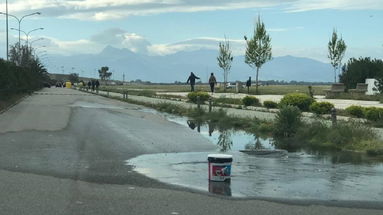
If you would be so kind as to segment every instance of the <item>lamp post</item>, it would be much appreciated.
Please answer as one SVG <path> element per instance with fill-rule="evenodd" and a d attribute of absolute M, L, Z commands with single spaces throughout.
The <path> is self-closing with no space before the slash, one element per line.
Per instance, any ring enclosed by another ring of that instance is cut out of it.
<path fill-rule="evenodd" d="M 35 15 L 39 15 L 41 14 L 40 12 L 36 12 L 22 16 L 23 17 L 19 18 L 16 16 L 9 14 L 7 10 L 6 13 L 0 12 L 0 14 L 5 15 L 6 15 L 6 17 L 10 16 L 14 18 L 18 21 L 19 37 L 18 50 L 20 54 L 20 45 L 21 41 L 20 37 L 21 23 L 23 19 L 29 16 Z M 8 25 L 7 27 L 7 36 L 8 34 Z M 7 45 L 8 47 L 8 42 Z M 7 54 L 8 56 L 8 53 Z"/>
<path fill-rule="evenodd" d="M 33 40 L 29 43 L 30 47 L 32 47 L 32 45 L 35 41 L 36 42 L 46 39 L 44 38 L 40 38 Z"/>
<path fill-rule="evenodd" d="M 28 47 L 29 38 L 29 34 L 34 31 L 40 30 L 44 30 L 44 28 L 37 28 L 32 30 L 28 32 L 26 32 L 22 30 L 14 28 L 10 28 L 11 30 L 15 30 L 21 32 L 23 32 L 26 36 L 26 44 Z"/>

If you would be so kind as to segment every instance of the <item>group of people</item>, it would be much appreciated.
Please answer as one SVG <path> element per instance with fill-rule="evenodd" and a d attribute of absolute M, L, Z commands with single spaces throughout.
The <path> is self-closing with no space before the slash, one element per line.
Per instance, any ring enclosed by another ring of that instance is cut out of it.
<path fill-rule="evenodd" d="M 188 78 L 186 83 L 190 83 L 191 88 L 191 92 L 194 92 L 194 88 L 196 79 L 200 79 L 200 78 L 196 76 L 192 71 L 190 75 Z M 210 87 L 211 93 L 214 93 L 215 89 L 215 85 L 217 84 L 216 76 L 215 78 L 214 73 L 211 73 L 210 77 L 208 82 Z M 246 85 L 248 93 L 249 93 L 249 89 L 251 85 L 251 77 L 248 77 L 250 78 L 246 81 Z"/>
<path fill-rule="evenodd" d="M 88 90 L 92 89 L 90 90 L 94 91 L 96 90 L 97 94 L 98 92 L 98 91 L 100 84 L 98 80 L 90 80 L 89 82 L 88 80 L 87 87 L 88 85 Z"/>

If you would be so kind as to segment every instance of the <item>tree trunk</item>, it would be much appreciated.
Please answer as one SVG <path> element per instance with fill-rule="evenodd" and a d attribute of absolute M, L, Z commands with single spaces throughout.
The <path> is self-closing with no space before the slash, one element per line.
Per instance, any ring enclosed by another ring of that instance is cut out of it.
<path fill-rule="evenodd" d="M 228 71 L 224 70 L 224 92 L 226 92 L 227 82 L 227 72 Z"/>
<path fill-rule="evenodd" d="M 338 83 L 336 81 L 336 67 L 334 67 L 334 83 Z"/>
<path fill-rule="evenodd" d="M 258 81 L 259 67 L 257 67 L 256 74 L 256 93 L 254 94 L 258 95 L 259 94 L 258 89 Z"/>

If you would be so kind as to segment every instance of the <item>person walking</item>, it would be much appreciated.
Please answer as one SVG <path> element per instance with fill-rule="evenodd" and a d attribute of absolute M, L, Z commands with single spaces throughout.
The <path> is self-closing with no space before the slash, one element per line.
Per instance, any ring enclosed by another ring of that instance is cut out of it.
<path fill-rule="evenodd" d="M 98 80 L 95 81 L 96 92 L 98 95 L 99 89 L 100 84 Z"/>
<path fill-rule="evenodd" d="M 250 78 L 246 81 L 246 85 L 248 93 L 249 95 L 249 89 L 251 85 L 251 77 L 248 77 Z"/>
<path fill-rule="evenodd" d="M 95 90 L 95 81 L 93 79 L 91 82 L 92 90 L 93 93 Z"/>
<path fill-rule="evenodd" d="M 217 82 L 215 77 L 213 73 L 211 73 L 211 75 L 209 79 L 209 83 L 211 91 L 211 93 L 214 93 L 214 88 Z"/>
<path fill-rule="evenodd" d="M 91 81 L 89 80 L 87 84 L 88 88 L 86 89 L 89 91 L 91 87 Z"/>
<path fill-rule="evenodd" d="M 195 76 L 193 72 L 191 72 L 190 76 L 188 77 L 190 78 L 188 78 L 186 83 L 189 83 L 190 81 L 191 91 L 192 92 L 194 92 L 194 88 L 195 82 L 196 79 L 200 79 L 199 77 Z"/>

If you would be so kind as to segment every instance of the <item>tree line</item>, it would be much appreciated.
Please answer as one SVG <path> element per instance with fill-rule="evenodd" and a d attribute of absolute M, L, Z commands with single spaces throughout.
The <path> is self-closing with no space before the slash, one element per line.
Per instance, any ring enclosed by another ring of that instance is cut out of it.
<path fill-rule="evenodd" d="M 337 76 L 339 77 L 339 81 L 345 84 L 347 89 L 355 88 L 357 83 L 364 83 L 366 78 L 374 78 L 378 80 L 377 84 L 381 92 L 383 92 L 383 65 L 382 60 L 366 58 L 362 58 L 357 59 L 353 58 L 349 60 L 346 64 L 342 66 L 342 61 L 346 52 L 347 46 L 342 37 L 339 36 L 335 28 L 328 43 L 328 57 L 334 71 L 334 83 L 337 83 Z M 268 61 L 272 59 L 272 53 L 271 38 L 267 32 L 264 24 L 258 16 L 253 36 L 248 39 L 245 35 L 244 37 L 246 44 L 245 62 L 251 67 L 256 69 L 255 79 L 256 89 L 256 94 L 258 94 L 259 78 L 259 72 L 261 67 Z M 232 53 L 229 42 L 227 41 L 225 36 L 225 41 L 219 43 L 219 54 L 217 58 L 218 66 L 223 69 L 224 77 L 224 86 L 226 89 L 226 84 L 233 59 Z"/>

